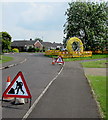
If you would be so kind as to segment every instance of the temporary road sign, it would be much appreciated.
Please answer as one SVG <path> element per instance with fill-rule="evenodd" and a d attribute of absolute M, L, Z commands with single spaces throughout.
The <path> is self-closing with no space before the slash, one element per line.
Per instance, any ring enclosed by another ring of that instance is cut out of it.
<path fill-rule="evenodd" d="M 63 63 L 64 64 L 63 58 L 59 56 L 56 61 L 56 63 Z"/>
<path fill-rule="evenodd" d="M 21 71 L 15 76 L 15 77 L 11 83 L 8 87 L 4 92 L 2 97 L 10 97 L 25 98 L 31 98 L 31 95 L 27 85 L 24 77 Z"/>

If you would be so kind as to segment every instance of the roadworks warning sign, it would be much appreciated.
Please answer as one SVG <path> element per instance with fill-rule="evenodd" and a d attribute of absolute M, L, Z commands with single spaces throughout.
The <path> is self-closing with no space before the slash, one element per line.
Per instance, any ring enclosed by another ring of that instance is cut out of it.
<path fill-rule="evenodd" d="M 11 97 L 26 98 L 31 98 L 31 95 L 29 89 L 27 85 L 24 77 L 22 73 L 23 72 L 19 72 L 15 77 L 11 83 L 8 87 L 3 94 L 3 97 Z"/>
<path fill-rule="evenodd" d="M 63 58 L 59 56 L 56 61 L 56 63 L 63 63 L 64 64 Z"/>

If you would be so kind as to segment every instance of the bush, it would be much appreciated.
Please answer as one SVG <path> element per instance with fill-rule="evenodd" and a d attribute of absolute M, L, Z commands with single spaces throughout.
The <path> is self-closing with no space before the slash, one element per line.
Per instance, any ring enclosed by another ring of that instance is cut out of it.
<path fill-rule="evenodd" d="M 35 48 L 35 51 L 38 52 L 41 50 L 39 48 Z"/>
<path fill-rule="evenodd" d="M 19 53 L 19 49 L 15 48 L 11 50 L 13 51 L 11 52 L 14 52 Z"/>
<path fill-rule="evenodd" d="M 8 53 L 10 51 L 6 49 L 5 50 L 4 48 L 3 53 Z"/>
<path fill-rule="evenodd" d="M 30 46 L 28 50 L 28 52 L 35 52 L 36 51 L 35 48 Z"/>

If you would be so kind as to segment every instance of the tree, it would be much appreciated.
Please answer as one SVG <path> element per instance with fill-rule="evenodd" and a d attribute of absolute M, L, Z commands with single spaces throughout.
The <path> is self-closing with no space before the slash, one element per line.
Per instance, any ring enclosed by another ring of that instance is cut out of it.
<path fill-rule="evenodd" d="M 107 24 L 108 12 L 108 3 L 102 3 L 80 2 L 71 2 L 73 3 L 69 3 L 69 7 L 65 13 L 65 14 L 67 17 L 66 22 L 64 26 L 64 33 L 66 36 L 64 40 L 63 41 L 65 45 L 66 43 L 66 42 L 69 38 L 74 36 L 79 37 L 82 41 L 84 45 L 85 50 L 102 50 L 106 48 L 107 47 L 105 43 L 107 43 L 107 28 L 108 22 Z"/>
<path fill-rule="evenodd" d="M 6 32 L 0 32 L 0 37 L 2 41 L 2 51 L 5 50 L 10 50 L 11 48 L 11 41 L 12 37 Z"/>

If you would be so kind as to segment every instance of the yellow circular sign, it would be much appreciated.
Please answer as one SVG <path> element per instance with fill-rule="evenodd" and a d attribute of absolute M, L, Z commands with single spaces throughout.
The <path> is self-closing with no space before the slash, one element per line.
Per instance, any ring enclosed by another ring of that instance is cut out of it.
<path fill-rule="evenodd" d="M 66 47 L 68 51 L 69 52 L 73 52 L 78 51 L 79 52 L 83 52 L 83 45 L 82 41 L 78 38 L 77 37 L 74 37 L 70 38 L 67 42 L 67 46 Z"/>

